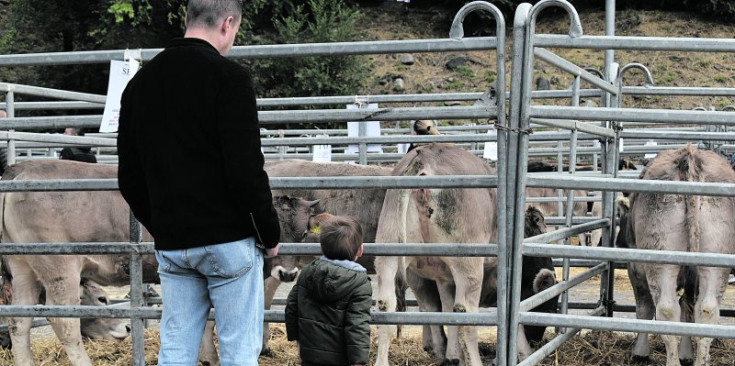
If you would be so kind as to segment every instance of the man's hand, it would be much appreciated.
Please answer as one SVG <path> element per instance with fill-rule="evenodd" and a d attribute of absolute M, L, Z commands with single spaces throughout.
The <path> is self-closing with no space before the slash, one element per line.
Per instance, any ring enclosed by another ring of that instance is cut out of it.
<path fill-rule="evenodd" d="M 278 253 L 280 247 L 280 243 L 279 243 L 274 247 L 265 249 L 265 252 L 264 257 L 267 258 L 271 258 L 275 257 Z"/>

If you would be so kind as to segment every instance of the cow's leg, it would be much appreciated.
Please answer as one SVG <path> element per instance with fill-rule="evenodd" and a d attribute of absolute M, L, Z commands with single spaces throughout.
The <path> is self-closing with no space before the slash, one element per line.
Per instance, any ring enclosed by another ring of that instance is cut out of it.
<path fill-rule="evenodd" d="M 200 347 L 198 361 L 204 366 L 220 366 L 219 357 L 216 350 L 214 342 L 214 335 L 215 325 L 214 321 L 207 321 L 204 330 Z"/>
<path fill-rule="evenodd" d="M 677 279 L 680 269 L 679 265 L 646 265 L 646 275 L 653 299 L 656 306 L 656 319 L 666 321 L 680 321 L 681 311 L 678 301 L 677 286 Z M 678 348 L 681 336 L 661 334 L 666 347 L 667 359 L 666 366 L 680 366 Z"/>
<path fill-rule="evenodd" d="M 525 359 L 533 353 L 533 348 L 530 344 L 525 334 L 525 329 L 523 324 L 519 324 L 518 328 L 517 339 L 517 344 L 518 360 L 521 361 Z"/>
<path fill-rule="evenodd" d="M 399 264 L 402 262 L 400 257 L 377 257 L 375 260 L 375 265 L 377 276 L 377 310 L 383 312 L 395 312 L 396 308 L 395 283 L 395 277 L 399 269 Z M 396 325 L 377 325 L 377 336 L 378 342 L 375 366 L 389 366 L 388 358 L 389 348 L 392 336 L 396 334 Z"/>
<path fill-rule="evenodd" d="M 12 345 L 12 352 L 15 366 L 20 366 L 33 365 L 33 358 L 30 341 L 30 331 L 32 326 L 33 318 L 29 317 L 12 317 L 8 319 L 9 333 Z M 11 270 L 13 273 L 12 285 L 13 289 L 12 300 L 12 305 L 32 305 L 37 303 L 40 295 L 40 290 L 33 274 L 30 268 L 17 266 L 13 266 Z"/>
<path fill-rule="evenodd" d="M 277 289 L 281 283 L 281 281 L 271 276 L 269 276 L 264 280 L 265 308 L 267 310 L 271 309 L 271 305 Z M 270 338 L 269 323 L 264 321 L 263 334 L 261 355 L 270 355 L 271 351 L 268 346 L 269 336 Z"/>
<path fill-rule="evenodd" d="M 699 287 L 699 294 L 694 311 L 694 319 L 696 323 L 715 324 L 719 323 L 719 305 L 726 286 L 730 268 L 698 267 Z M 697 347 L 697 353 L 695 362 L 695 366 L 702 366 L 709 365 L 710 355 L 710 346 L 713 338 L 705 337 L 696 337 Z"/>
<path fill-rule="evenodd" d="M 80 322 L 80 318 L 47 318 L 60 342 L 64 348 L 69 358 L 71 365 L 76 366 L 92 366 L 91 360 L 85 350 L 81 337 Z M 79 284 L 81 279 L 79 274 L 68 274 L 63 277 L 54 277 L 50 279 L 41 279 L 46 290 L 46 303 L 49 305 L 79 305 L 80 301 Z"/>
<path fill-rule="evenodd" d="M 406 280 L 409 286 L 413 291 L 418 302 L 420 311 L 425 312 L 437 312 L 441 311 L 441 301 L 436 284 L 433 280 L 426 279 L 418 276 L 408 268 L 406 271 Z M 439 325 L 434 325 L 426 326 L 423 327 L 423 344 L 424 350 L 433 355 L 435 359 L 441 362 L 444 358 L 446 347 L 446 337 L 443 330 L 443 326 Z"/>
<path fill-rule="evenodd" d="M 628 275 L 631 283 L 636 304 L 636 319 L 653 320 L 655 313 L 655 307 L 647 281 L 643 270 L 640 264 L 630 263 L 628 267 Z M 650 349 L 648 337 L 648 333 L 638 333 L 632 352 L 632 358 L 634 362 L 643 362 L 649 359 L 650 353 Z"/>
<path fill-rule="evenodd" d="M 679 347 L 679 357 L 683 365 L 690 365 L 693 363 L 694 355 L 692 340 L 690 336 L 682 335 Z M 693 299 L 688 299 L 686 292 L 679 300 L 681 311 L 681 316 L 680 321 L 683 322 L 694 323 L 694 318 Z"/>
<path fill-rule="evenodd" d="M 462 357 L 459 341 L 458 330 L 458 326 L 447 326 L 447 345 L 443 365 L 459 365 Z M 455 302 L 454 298 L 455 294 L 455 287 L 453 283 L 442 281 L 437 281 L 437 285 L 442 305 L 442 312 L 453 312 Z"/>
<path fill-rule="evenodd" d="M 455 298 L 453 312 L 478 312 L 479 304 L 480 300 L 483 275 L 483 258 L 459 258 L 454 260 L 455 264 L 450 266 L 455 283 Z M 479 350 L 477 331 L 477 326 L 460 326 L 458 329 L 458 339 L 462 352 L 465 365 L 482 366 Z"/>

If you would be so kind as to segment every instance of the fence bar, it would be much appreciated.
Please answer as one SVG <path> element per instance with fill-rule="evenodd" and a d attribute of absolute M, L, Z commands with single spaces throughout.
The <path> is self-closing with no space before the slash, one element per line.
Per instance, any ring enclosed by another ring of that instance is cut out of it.
<path fill-rule="evenodd" d="M 598 136 L 613 138 L 615 137 L 615 132 L 610 129 L 597 126 L 584 122 L 569 120 L 554 120 L 531 118 L 531 122 L 551 127 L 555 127 L 573 130 L 577 130 Z"/>
<path fill-rule="evenodd" d="M 735 338 L 735 327 L 711 324 L 686 323 L 655 320 L 645 320 L 618 318 L 606 318 L 577 315 L 564 315 L 545 313 L 525 312 L 520 315 L 522 324 L 568 327 L 576 327 L 588 329 L 618 331 L 685 335 L 699 337 L 728 338 Z"/>
<path fill-rule="evenodd" d="M 719 267 L 735 267 L 735 255 L 730 254 L 687 252 L 664 250 L 650 250 L 621 248 L 565 246 L 536 243 L 528 243 L 523 245 L 523 255 L 538 257 L 571 257 L 583 259 L 648 263 L 664 263 L 668 264 Z"/>
<path fill-rule="evenodd" d="M 618 121 L 632 121 L 656 123 L 679 124 L 726 125 L 735 125 L 735 113 L 718 111 L 702 111 L 628 108 L 600 108 L 578 107 L 550 106 L 532 105 L 529 108 L 532 117 L 559 119 L 572 119 L 597 121 L 601 120 Z"/>
<path fill-rule="evenodd" d="M 544 61 L 558 67 L 567 72 L 575 76 L 578 76 L 593 85 L 598 87 L 603 90 L 616 95 L 618 94 L 618 89 L 614 87 L 610 83 L 587 71 L 582 68 L 543 48 L 536 47 L 534 50 L 534 55 Z"/>
<path fill-rule="evenodd" d="M 565 333 L 559 334 L 540 348 L 538 350 L 518 364 L 518 366 L 530 366 L 538 364 L 546 357 L 556 350 L 564 343 L 569 340 L 579 332 L 582 328 L 567 328 Z M 599 316 L 605 313 L 605 307 L 598 307 L 587 314 L 590 316 Z"/>
<path fill-rule="evenodd" d="M 553 48 L 573 48 L 596 49 L 602 50 L 607 49 L 670 51 L 682 52 L 686 51 L 697 52 L 735 52 L 735 39 L 721 38 L 685 38 L 622 36 L 582 36 L 574 38 L 561 35 L 544 34 L 533 36 L 535 46 Z"/>
<path fill-rule="evenodd" d="M 569 279 L 556 284 L 520 302 L 519 311 L 522 312 L 529 311 L 560 294 L 585 281 L 605 271 L 608 267 L 607 262 L 603 262 L 592 268 Z"/>

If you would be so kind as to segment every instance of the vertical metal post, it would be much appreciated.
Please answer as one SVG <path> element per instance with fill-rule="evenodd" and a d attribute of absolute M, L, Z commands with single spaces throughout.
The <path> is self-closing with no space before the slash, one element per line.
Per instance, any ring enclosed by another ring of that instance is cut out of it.
<path fill-rule="evenodd" d="M 142 259 L 140 253 L 136 252 L 130 254 L 130 296 L 131 300 L 130 304 L 131 308 L 146 307 L 144 296 L 144 289 L 142 281 L 143 277 L 142 272 Z M 131 318 L 132 358 L 134 366 L 145 366 L 144 331 L 144 320 L 139 318 Z M 134 216 L 131 210 L 130 215 L 130 242 L 135 245 L 140 243 L 142 239 L 142 232 L 141 225 Z"/>
<path fill-rule="evenodd" d="M 514 15 L 510 97 L 507 163 L 506 198 L 506 243 L 501 242 L 499 249 L 498 288 L 503 288 L 507 291 L 498 291 L 498 309 L 497 354 L 498 366 L 515 365 L 517 361 L 515 342 L 517 336 L 518 308 L 519 300 L 515 300 L 512 290 L 515 279 L 512 270 L 514 254 L 515 232 L 522 229 L 515 226 L 516 210 L 522 210 L 523 206 L 518 204 L 517 197 L 521 193 L 525 198 L 525 193 L 518 190 L 517 181 L 524 178 L 517 175 L 520 170 L 526 171 L 525 166 L 520 167 L 519 140 L 517 132 L 520 124 L 521 110 L 524 99 L 522 87 L 523 83 L 524 61 L 524 49 L 526 25 L 531 4 L 523 3 L 517 7 Z M 498 137 L 502 136 L 499 130 Z M 506 289 L 511 289 L 510 294 Z"/>
<path fill-rule="evenodd" d="M 8 166 L 15 164 L 16 156 L 16 141 L 13 139 L 9 139 L 7 145 L 7 149 L 6 162 Z M 6 110 L 8 118 L 14 118 L 15 116 L 14 95 L 14 91 L 10 90 L 6 95 Z M 15 130 L 10 128 L 9 132 L 13 132 Z"/>
<path fill-rule="evenodd" d="M 606 0 L 605 5 L 605 36 L 615 36 L 615 11 L 616 5 L 615 0 Z M 604 58 L 605 66 L 605 70 L 608 74 L 611 69 L 612 64 L 614 61 L 614 49 L 606 49 Z M 613 78 L 608 80 L 614 80 Z"/>
<path fill-rule="evenodd" d="M 578 15 L 572 6 L 565 0 L 541 0 L 524 14 L 525 31 L 523 42 L 519 42 L 514 38 L 514 47 L 520 43 L 523 47 L 523 55 L 521 68 L 522 72 L 520 94 L 521 92 L 519 126 L 518 163 L 516 179 L 516 207 L 514 226 L 512 263 L 510 272 L 512 276 L 509 331 L 508 344 L 508 365 L 513 366 L 517 365 L 517 346 L 516 342 L 518 335 L 519 311 L 522 269 L 522 253 L 524 221 L 525 188 L 528 160 L 528 134 L 523 132 L 528 131 L 530 124 L 531 87 L 533 71 L 534 49 L 533 36 L 535 32 L 535 23 L 536 17 L 540 11 L 547 7 L 556 5 L 565 8 L 570 17 L 570 37 L 577 37 L 582 35 L 581 23 Z"/>
<path fill-rule="evenodd" d="M 359 163 L 365 165 L 367 164 L 367 144 L 363 142 L 359 142 Z M 366 122 L 360 120 L 359 124 L 358 137 L 367 137 L 367 127 Z"/>
<path fill-rule="evenodd" d="M 610 220 L 611 225 L 602 229 L 602 242 L 605 247 L 613 247 L 614 234 L 615 228 L 615 202 L 616 192 L 606 191 L 602 191 L 602 216 Z M 614 262 L 608 261 L 608 267 L 606 271 L 601 274 L 600 293 L 600 299 L 606 310 L 606 316 L 612 317 L 614 310 Z M 604 139 L 602 146 L 603 151 L 602 174 L 611 174 L 617 178 L 620 157 L 618 143 L 619 139 Z M 622 90 L 618 76 L 619 72 L 619 68 L 617 63 L 612 63 L 610 67 L 607 71 L 607 80 L 613 81 L 618 84 L 618 95 L 613 95 L 606 93 L 603 99 L 607 107 L 615 108 L 619 106 L 622 99 Z M 612 128 L 613 124 L 608 121 L 606 123 L 608 128 Z"/>
<path fill-rule="evenodd" d="M 574 174 L 576 170 L 576 148 L 578 141 L 578 130 L 572 130 L 569 145 L 569 174 Z M 573 226 L 574 206 L 574 190 L 566 190 L 567 197 L 566 202 L 566 228 Z M 573 90 L 571 104 L 573 106 L 579 106 L 579 99 L 581 78 L 577 75 L 574 79 L 572 88 Z M 570 259 L 566 257 L 563 260 L 562 277 L 562 281 L 568 281 L 570 273 Z M 561 298 L 561 314 L 568 314 L 568 291 L 563 291 Z M 571 238 L 567 237 L 565 241 L 565 245 L 571 245 Z M 560 328 L 560 332 L 564 333 L 568 330 L 565 328 Z M 579 243 L 580 246 L 585 243 Z"/>

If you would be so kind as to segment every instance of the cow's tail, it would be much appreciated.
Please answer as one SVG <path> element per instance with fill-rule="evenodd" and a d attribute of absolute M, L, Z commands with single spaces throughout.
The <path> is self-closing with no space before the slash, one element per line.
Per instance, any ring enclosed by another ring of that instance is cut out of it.
<path fill-rule="evenodd" d="M 685 202 L 686 214 L 688 229 L 688 252 L 700 252 L 700 247 L 701 225 L 699 221 L 699 216 L 698 212 L 701 204 L 701 196 L 697 195 L 686 195 Z M 689 143 L 682 151 L 682 155 L 678 162 L 679 172 L 682 181 L 694 182 L 698 182 L 702 180 L 701 173 L 701 160 L 696 156 L 696 151 Z"/>
<path fill-rule="evenodd" d="M 401 189 L 398 196 L 399 200 L 399 216 L 398 220 L 399 232 L 399 241 L 402 243 L 407 243 L 408 238 L 407 229 L 407 215 L 410 199 L 410 189 Z M 405 271 L 405 267 L 403 258 L 399 259 L 398 273 L 395 275 L 405 281 L 406 276 Z"/>

